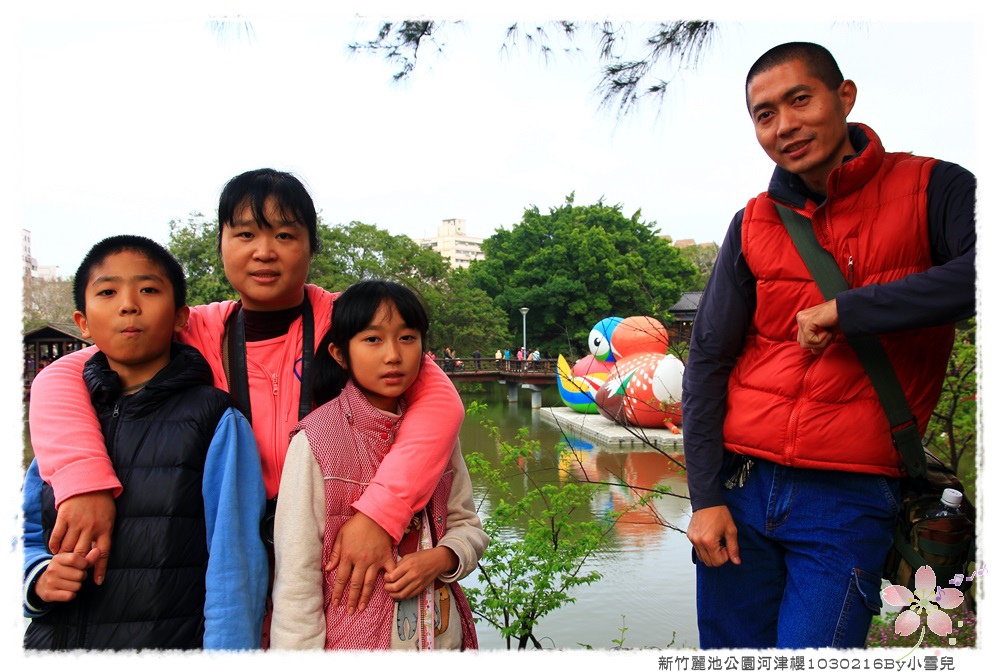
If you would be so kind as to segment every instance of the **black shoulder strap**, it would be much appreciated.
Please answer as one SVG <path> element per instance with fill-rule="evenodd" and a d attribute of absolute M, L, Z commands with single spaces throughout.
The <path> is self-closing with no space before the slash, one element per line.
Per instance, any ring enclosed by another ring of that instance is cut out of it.
<path fill-rule="evenodd" d="M 236 406 L 252 425 L 252 417 L 249 393 L 246 351 L 245 321 L 241 306 L 241 302 L 237 302 L 233 311 L 227 319 L 225 333 L 224 353 L 228 356 L 224 360 L 225 368 L 230 391 Z"/>
<path fill-rule="evenodd" d="M 252 425 L 248 377 L 245 320 L 239 301 L 227 320 L 224 339 L 224 365 L 231 393 L 237 407 Z M 299 419 L 304 418 L 312 409 L 312 393 L 311 380 L 313 367 L 315 332 L 313 312 L 306 292 L 302 306 L 303 351 L 301 363 Z"/>
<path fill-rule="evenodd" d="M 881 342 L 876 335 L 848 338 L 869 377 L 879 397 L 889 421 L 894 443 L 901 455 L 908 474 L 916 479 L 926 477 L 927 469 L 923 446 L 917 424 L 898 379 Z M 815 280 L 826 300 L 831 300 L 841 291 L 848 289 L 847 283 L 833 257 L 818 242 L 810 219 L 785 206 L 774 203 L 779 215 L 799 253 Z"/>
<path fill-rule="evenodd" d="M 307 292 L 305 291 L 303 305 L 303 346 L 301 370 L 299 416 L 300 421 L 312 411 L 312 386 L 311 382 L 313 370 L 313 360 L 315 352 L 314 341 L 314 320 L 313 313 Z"/>

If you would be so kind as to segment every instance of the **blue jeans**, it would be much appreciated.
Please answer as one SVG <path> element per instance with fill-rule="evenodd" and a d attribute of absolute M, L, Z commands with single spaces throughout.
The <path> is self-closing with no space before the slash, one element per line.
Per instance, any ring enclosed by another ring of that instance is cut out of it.
<path fill-rule="evenodd" d="M 900 479 L 857 473 L 784 467 L 764 460 L 755 460 L 743 487 L 724 491 L 727 504 L 737 526 L 740 564 L 710 568 L 695 559 L 697 580 L 697 610 L 701 648 L 761 648 L 864 647 L 872 617 L 881 610 L 881 572 L 891 544 L 894 523 L 901 501 Z M 721 480 L 725 481 L 739 458 L 728 454 Z"/>

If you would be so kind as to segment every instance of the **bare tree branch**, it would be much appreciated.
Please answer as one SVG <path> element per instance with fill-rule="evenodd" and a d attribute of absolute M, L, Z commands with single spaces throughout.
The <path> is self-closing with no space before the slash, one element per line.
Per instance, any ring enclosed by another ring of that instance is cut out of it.
<path fill-rule="evenodd" d="M 599 108 L 615 110 L 619 120 L 636 111 L 642 102 L 651 97 L 662 104 L 670 83 L 684 69 L 695 67 L 718 30 L 718 25 L 710 21 L 675 21 L 656 24 L 652 33 L 642 40 L 642 54 L 626 57 L 627 37 L 638 28 L 627 23 L 619 24 L 608 21 L 583 24 L 570 21 L 555 21 L 525 27 L 516 22 L 507 26 L 499 51 L 502 56 L 507 56 L 520 45 L 539 54 L 546 65 L 559 53 L 572 56 L 585 52 L 576 42 L 582 25 L 590 26 L 595 39 L 596 55 L 603 65 L 596 91 L 600 98 Z M 415 71 L 422 47 L 425 52 L 429 43 L 437 53 L 444 53 L 445 44 L 442 40 L 448 26 L 463 21 L 381 21 L 372 40 L 348 43 L 349 54 L 368 53 L 378 54 L 395 69 L 390 79 L 395 82 L 403 81 Z M 240 15 L 213 18 L 208 25 L 222 41 L 254 39 L 253 27 L 249 21 Z"/>
<path fill-rule="evenodd" d="M 447 22 L 421 21 L 403 21 L 399 22 L 382 22 L 375 38 L 366 42 L 350 43 L 347 48 L 350 53 L 368 52 L 381 53 L 385 60 L 399 69 L 392 75 L 393 82 L 399 82 L 409 76 L 416 66 L 420 47 L 429 42 L 435 46 L 438 52 L 443 51 L 443 43 L 439 45 L 435 37 Z"/>
<path fill-rule="evenodd" d="M 667 23 L 660 23 L 655 32 L 646 39 L 646 54 L 635 60 L 626 60 L 614 53 L 615 44 L 620 42 L 623 29 L 604 24 L 601 28 L 601 59 L 607 61 L 597 91 L 601 96 L 600 107 L 606 109 L 617 108 L 617 115 L 620 119 L 635 111 L 643 100 L 652 96 L 661 106 L 670 82 L 681 70 L 696 66 L 700 57 L 709 46 L 718 29 L 718 24 L 708 21 L 678 21 Z M 657 65 L 662 65 L 673 70 L 667 77 L 654 76 L 653 71 Z"/>
<path fill-rule="evenodd" d="M 600 97 L 599 107 L 616 110 L 619 119 L 635 111 L 643 100 L 652 97 L 662 103 L 670 82 L 683 69 L 696 66 L 699 58 L 708 47 L 718 25 L 709 21 L 679 21 L 656 24 L 653 32 L 642 41 L 643 53 L 630 59 L 624 55 L 628 33 L 635 30 L 631 25 L 606 22 L 590 24 L 596 41 L 596 54 L 604 65 L 596 91 Z M 398 68 L 391 77 L 397 83 L 409 76 L 416 66 L 421 46 L 430 40 L 441 53 L 444 46 L 434 39 L 443 32 L 448 22 L 418 21 L 403 21 L 398 23 L 386 22 L 381 25 L 374 40 L 350 44 L 348 49 L 354 53 L 364 51 L 381 54 L 386 61 Z M 570 55 L 582 53 L 583 49 L 575 44 L 580 32 L 580 24 L 570 21 L 556 21 L 546 24 L 537 24 L 527 28 L 518 23 L 508 24 L 499 51 L 502 56 L 508 56 L 520 45 L 531 51 L 536 51 L 547 65 L 559 52 Z"/>
<path fill-rule="evenodd" d="M 210 19 L 207 24 L 210 31 L 215 34 L 220 43 L 226 44 L 229 43 L 246 41 L 252 43 L 255 38 L 255 33 L 251 22 L 241 15 L 229 16 L 227 15 Z"/>

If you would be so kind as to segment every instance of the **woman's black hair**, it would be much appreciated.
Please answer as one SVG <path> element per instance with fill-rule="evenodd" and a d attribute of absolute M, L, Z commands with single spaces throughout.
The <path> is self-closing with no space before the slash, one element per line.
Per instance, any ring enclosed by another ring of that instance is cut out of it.
<path fill-rule="evenodd" d="M 421 296 L 414 290 L 400 283 L 387 280 L 376 279 L 361 281 L 351 285 L 334 302 L 331 325 L 318 347 L 314 363 L 313 382 L 313 396 L 317 407 L 338 396 L 350 378 L 350 371 L 340 366 L 329 352 L 331 345 L 341 350 L 349 368 L 349 343 L 354 336 L 371 325 L 379 308 L 385 300 L 390 302 L 407 327 L 420 331 L 422 347 L 426 348 L 429 318 L 427 309 Z"/>
<path fill-rule="evenodd" d="M 226 226 L 232 227 L 234 218 L 238 216 L 244 206 L 249 205 L 258 227 L 271 228 L 276 224 L 268 221 L 265 215 L 265 205 L 268 198 L 273 197 L 282 216 L 289 222 L 296 222 L 305 227 L 308 234 L 311 255 L 319 252 L 321 248 L 318 232 L 318 218 L 313 200 L 301 180 L 291 173 L 268 168 L 263 168 L 245 172 L 230 179 L 220 194 L 218 214 L 217 248 L 221 255 L 222 232 Z"/>

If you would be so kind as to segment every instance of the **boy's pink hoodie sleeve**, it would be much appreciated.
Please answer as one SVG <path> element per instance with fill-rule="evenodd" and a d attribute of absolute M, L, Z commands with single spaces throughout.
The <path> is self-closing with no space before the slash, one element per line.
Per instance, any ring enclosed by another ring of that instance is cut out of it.
<path fill-rule="evenodd" d="M 420 374 L 405 396 L 408 403 L 406 412 L 392 447 L 381 463 L 375 476 L 359 500 L 352 506 L 374 520 L 398 543 L 413 514 L 426 506 L 448 464 L 464 418 L 464 406 L 454 384 L 426 354 Z"/>
<path fill-rule="evenodd" d="M 41 477 L 53 486 L 57 508 L 65 499 L 79 494 L 110 489 L 116 498 L 123 490 L 108 456 L 99 422 L 82 375 L 84 365 L 98 349 L 92 346 L 60 357 L 38 373 L 32 382 L 29 409 L 29 423 L 31 446 L 37 460 Z"/>

